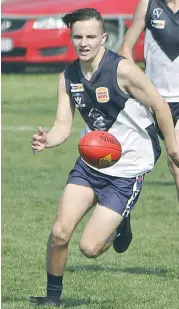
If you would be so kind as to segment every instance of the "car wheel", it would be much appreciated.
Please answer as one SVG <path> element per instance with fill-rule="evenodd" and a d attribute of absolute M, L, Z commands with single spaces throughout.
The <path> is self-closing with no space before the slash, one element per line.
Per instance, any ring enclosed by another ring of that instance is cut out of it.
<path fill-rule="evenodd" d="M 2 73 L 7 73 L 5 74 L 14 73 L 23 73 L 25 70 L 25 65 L 23 64 L 16 64 L 6 63 L 2 63 L 1 65 L 1 69 Z"/>

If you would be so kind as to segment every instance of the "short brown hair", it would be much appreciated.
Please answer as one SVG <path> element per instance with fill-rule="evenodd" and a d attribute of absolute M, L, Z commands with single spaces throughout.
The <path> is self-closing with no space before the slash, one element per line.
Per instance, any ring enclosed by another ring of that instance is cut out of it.
<path fill-rule="evenodd" d="M 83 21 L 91 19 L 95 19 L 99 21 L 101 24 L 103 32 L 105 32 L 105 28 L 103 19 L 100 13 L 96 9 L 92 8 L 81 8 L 83 9 L 79 9 L 66 14 L 62 17 L 62 19 L 64 23 L 67 27 L 71 29 L 74 23 L 78 21 Z"/>

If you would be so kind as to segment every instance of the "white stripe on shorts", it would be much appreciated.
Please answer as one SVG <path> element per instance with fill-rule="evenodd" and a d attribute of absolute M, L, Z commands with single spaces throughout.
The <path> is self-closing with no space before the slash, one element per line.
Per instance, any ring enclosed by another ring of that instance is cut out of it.
<path fill-rule="evenodd" d="M 133 186 L 133 191 L 131 196 L 130 199 L 129 199 L 125 209 L 122 214 L 123 217 L 127 217 L 129 214 L 134 203 L 136 199 L 140 193 L 142 188 L 143 181 L 144 179 L 142 174 L 141 176 L 137 176 L 136 179 L 136 180 Z M 140 183 L 140 187 L 139 189 L 139 185 Z"/>

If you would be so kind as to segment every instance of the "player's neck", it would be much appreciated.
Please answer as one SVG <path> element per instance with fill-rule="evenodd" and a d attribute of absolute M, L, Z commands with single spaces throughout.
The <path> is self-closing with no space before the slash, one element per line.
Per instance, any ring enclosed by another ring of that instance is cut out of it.
<path fill-rule="evenodd" d="M 82 73 L 86 79 L 90 80 L 93 74 L 98 68 L 102 58 L 103 58 L 104 52 L 105 54 L 105 49 L 103 48 L 102 47 L 99 53 L 98 53 L 96 57 L 90 60 L 89 62 L 85 61 L 80 61 L 80 65 Z"/>
<path fill-rule="evenodd" d="M 168 5 L 171 10 L 175 13 L 179 10 L 179 0 L 168 0 Z"/>

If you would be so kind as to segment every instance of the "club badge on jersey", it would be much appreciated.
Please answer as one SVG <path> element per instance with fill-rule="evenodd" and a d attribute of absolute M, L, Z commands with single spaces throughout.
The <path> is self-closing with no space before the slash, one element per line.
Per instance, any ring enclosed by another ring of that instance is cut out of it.
<path fill-rule="evenodd" d="M 161 16 L 163 11 L 162 8 L 160 8 L 156 7 L 153 11 L 152 15 L 153 14 L 155 18 L 156 19 L 152 19 L 151 22 L 152 27 L 158 29 L 164 29 L 165 27 L 165 20 L 161 20 L 160 17 Z"/>
<path fill-rule="evenodd" d="M 73 93 L 72 96 L 73 101 L 74 101 L 77 108 L 81 108 L 85 107 L 84 98 L 84 96 L 80 93 Z"/>
<path fill-rule="evenodd" d="M 163 10 L 160 8 L 155 8 L 153 11 L 153 15 L 159 19 L 161 15 Z"/>

